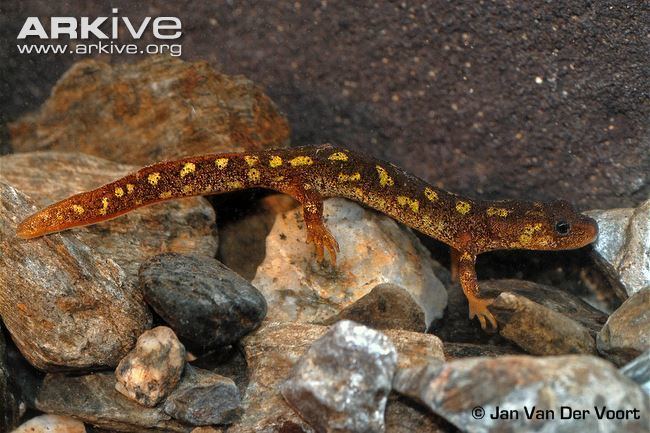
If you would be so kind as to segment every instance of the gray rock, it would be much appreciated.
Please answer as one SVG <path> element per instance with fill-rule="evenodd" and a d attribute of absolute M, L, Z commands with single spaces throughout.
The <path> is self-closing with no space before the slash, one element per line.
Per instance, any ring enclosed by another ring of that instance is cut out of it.
<path fill-rule="evenodd" d="M 11 432 L 14 433 L 85 433 L 86 429 L 83 423 L 71 417 L 58 415 L 39 415 L 22 424 L 16 429 Z"/>
<path fill-rule="evenodd" d="M 36 367 L 45 370 L 95 368 L 101 366 L 114 366 L 132 347 L 138 335 L 150 326 L 151 316 L 138 290 L 130 285 L 123 270 L 112 260 L 99 256 L 74 233 L 68 232 L 26 241 L 17 238 L 14 233 L 18 222 L 36 210 L 26 196 L 9 185 L 0 182 L 0 314 L 16 345 L 27 359 Z"/>
<path fill-rule="evenodd" d="M 623 298 L 650 287 L 650 199 L 635 208 L 596 210 L 586 213 L 598 222 L 599 230 L 599 235 L 594 247 L 595 257 L 610 278 L 623 288 L 626 294 Z"/>
<path fill-rule="evenodd" d="M 322 323 L 369 292 L 373 287 L 383 283 L 390 283 L 405 288 L 424 312 L 426 327 L 435 319 L 442 317 L 447 299 L 447 294 L 442 284 L 433 273 L 433 262 L 429 253 L 411 231 L 386 216 L 364 208 L 348 200 L 337 198 L 325 200 L 324 211 L 327 226 L 339 243 L 340 249 L 335 268 L 328 263 L 318 264 L 315 259 L 313 245 L 307 244 L 301 210 L 297 209 L 277 215 L 272 229 L 266 239 L 266 255 L 252 282 L 264 295 L 269 305 L 268 321 L 296 321 Z"/>
<path fill-rule="evenodd" d="M 171 329 L 163 326 L 159 326 L 143 333 L 138 339 L 134 349 L 121 360 L 115 372 L 117 381 L 116 386 L 117 391 L 145 406 L 150 407 L 155 406 L 172 392 L 179 382 L 185 365 L 185 349 Z"/>
<path fill-rule="evenodd" d="M 187 365 L 181 383 L 166 399 L 163 407 L 166 413 L 176 419 L 192 425 L 202 426 L 207 425 L 219 425 L 230 424 L 238 418 L 241 413 L 241 403 L 239 391 L 233 380 L 206 370 L 197 368 Z"/>
<path fill-rule="evenodd" d="M 621 305 L 609 318 L 607 322 L 598 335 L 597 342 L 598 351 L 604 355 L 613 362 L 619 365 L 623 365 L 650 348 L 650 289 L 646 289 L 634 294 Z"/>
<path fill-rule="evenodd" d="M 266 301 L 259 291 L 248 282 L 215 259 L 209 258 L 168 253 L 153 257 L 142 265 L 140 272 L 140 284 L 146 300 L 154 309 L 180 336 L 204 347 L 226 346 L 233 343 L 252 330 L 258 327 L 266 313 Z"/>
<path fill-rule="evenodd" d="M 589 330 L 576 321 L 516 293 L 504 292 L 497 297 L 490 308 L 499 324 L 499 334 L 517 345 L 529 353 L 539 355 L 586 354 L 597 354 L 595 338 L 590 334 Z"/>
<path fill-rule="evenodd" d="M 17 424 L 21 414 L 19 409 L 20 399 L 10 387 L 10 373 L 8 369 L 6 349 L 1 322 L 0 324 L 0 432 L 11 431 Z"/>
<path fill-rule="evenodd" d="M 205 198 L 194 197 L 181 200 L 175 200 L 141 208 L 109 221 L 72 230 L 97 256 L 113 260 L 124 269 L 129 283 L 136 286 L 139 265 L 153 255 L 163 252 L 190 252 L 196 255 L 215 256 L 218 244 L 215 226 L 215 211 Z M 121 164 L 81 153 L 49 152 L 35 152 L 7 155 L 0 158 L 0 181 L 5 181 L 30 196 L 40 208 L 71 195 L 100 186 L 136 170 L 136 166 Z"/>
<path fill-rule="evenodd" d="M 329 329 L 324 326 L 301 323 L 264 323 L 262 327 L 244 339 L 243 343 L 250 374 L 250 381 L 243 396 L 244 412 L 240 421 L 229 428 L 228 433 L 248 433 L 252 431 L 268 432 L 281 431 L 310 432 L 314 431 L 286 402 L 278 390 L 281 384 L 292 372 L 293 367 L 314 341 L 323 336 Z M 441 341 L 434 335 L 395 330 L 387 330 L 383 333 L 388 336 L 398 350 L 398 368 L 420 365 L 444 359 Z M 399 407 L 386 412 L 386 425 L 396 425 L 404 422 L 399 418 L 388 418 L 404 413 Z M 403 404 L 396 400 L 394 404 L 398 406 Z"/>
<path fill-rule="evenodd" d="M 648 350 L 621 368 L 620 372 L 641 386 L 645 393 L 650 396 L 650 350 Z"/>
<path fill-rule="evenodd" d="M 398 370 L 393 382 L 394 389 L 419 401 L 463 431 L 475 433 L 500 432 L 549 432 L 566 433 L 595 431 L 602 432 L 646 432 L 650 430 L 650 397 L 644 394 L 638 385 L 628 379 L 607 362 L 592 356 L 570 355 L 566 356 L 537 358 L 528 356 L 510 356 L 495 358 L 471 358 L 410 369 Z M 583 419 L 561 419 L 563 407 L 569 407 L 575 410 L 587 410 Z M 552 411 L 554 419 L 526 419 L 526 411 Z M 604 408 L 628 415 L 625 419 L 597 419 Z M 493 419 L 492 414 L 507 412 L 511 419 Z"/>
<path fill-rule="evenodd" d="M 281 394 L 317 432 L 339 431 L 360 432 L 384 432 L 385 428 L 384 415 L 386 403 L 397 361 L 397 350 L 386 335 L 351 321 L 341 321 L 336 324 L 323 336 L 313 343 L 297 364 L 292 375 L 281 387 Z"/>
<path fill-rule="evenodd" d="M 68 376 L 61 374 L 48 374 L 45 379 L 39 391 L 35 404 L 36 409 L 49 413 L 71 416 L 88 424 L 114 431 L 139 432 L 146 428 L 148 432 L 175 432 L 182 433 L 189 432 L 192 428 L 176 421 L 163 412 L 162 407 L 150 408 L 145 407 L 115 391 L 116 380 L 112 371 L 92 374 L 77 376 Z"/>
<path fill-rule="evenodd" d="M 325 324 L 333 324 L 341 320 L 351 320 L 374 329 L 400 329 L 418 332 L 425 332 L 425 322 L 424 313 L 408 292 L 401 287 L 390 284 L 382 284 L 375 287 L 368 293 L 336 315 L 328 319 Z"/>

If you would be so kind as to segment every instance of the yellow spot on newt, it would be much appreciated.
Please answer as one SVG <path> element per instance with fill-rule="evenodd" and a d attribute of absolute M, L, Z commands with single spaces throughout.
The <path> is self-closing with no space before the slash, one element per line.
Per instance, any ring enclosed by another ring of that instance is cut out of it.
<path fill-rule="evenodd" d="M 471 209 L 471 207 L 470 203 L 463 201 L 457 201 L 456 204 L 456 211 L 463 215 L 467 214 Z"/>
<path fill-rule="evenodd" d="M 328 160 L 335 161 L 348 161 L 348 155 L 342 152 L 335 152 L 328 157 Z"/>
<path fill-rule="evenodd" d="M 85 210 L 82 206 L 78 205 L 72 205 L 72 208 L 74 212 L 80 215 L 84 213 L 85 211 Z"/>
<path fill-rule="evenodd" d="M 400 206 L 404 207 L 408 206 L 413 212 L 417 213 L 419 210 L 419 201 L 405 196 L 397 196 L 397 201 Z"/>
<path fill-rule="evenodd" d="M 106 215 L 108 208 L 109 202 L 108 198 L 104 197 L 102 199 L 102 207 L 99 211 L 99 214 L 104 215 Z"/>
<path fill-rule="evenodd" d="M 364 193 L 362 189 L 357 187 L 357 188 L 354 189 L 355 196 L 359 199 L 363 199 L 364 197 Z"/>
<path fill-rule="evenodd" d="M 389 175 L 387 171 L 382 167 L 378 165 L 376 167 L 379 177 L 381 187 L 391 186 L 395 185 L 393 180 Z"/>
<path fill-rule="evenodd" d="M 467 252 L 464 252 L 461 256 L 460 258 L 463 260 L 472 260 L 472 256 Z"/>
<path fill-rule="evenodd" d="M 227 187 L 233 189 L 238 189 L 243 188 L 243 183 L 239 181 L 233 181 L 227 183 Z"/>
<path fill-rule="evenodd" d="M 118 197 L 118 198 L 123 196 L 124 194 L 124 190 L 120 187 L 116 187 L 115 190 L 115 196 Z"/>
<path fill-rule="evenodd" d="M 519 240 L 522 246 L 528 245 L 533 239 L 533 237 L 537 231 L 541 231 L 542 227 L 542 223 L 538 223 L 534 224 L 526 224 L 519 238 Z"/>
<path fill-rule="evenodd" d="M 133 193 L 135 186 L 132 184 L 128 183 L 126 185 L 128 195 L 129 194 Z"/>
<path fill-rule="evenodd" d="M 182 178 L 190 174 L 195 172 L 196 168 L 195 164 L 191 162 L 186 162 L 180 172 L 180 177 Z"/>
<path fill-rule="evenodd" d="M 282 165 L 283 162 L 281 157 L 276 155 L 270 158 L 269 163 L 270 167 L 275 168 L 276 168 Z"/>
<path fill-rule="evenodd" d="M 503 208 L 489 207 L 486 212 L 488 216 L 492 216 L 507 217 L 508 215 L 511 211 L 507 209 Z"/>
<path fill-rule="evenodd" d="M 192 192 L 193 188 L 193 185 L 184 185 L 182 189 L 183 193 L 187 194 Z"/>
<path fill-rule="evenodd" d="M 228 158 L 219 158 L 215 160 L 215 165 L 220 169 L 225 169 L 227 166 L 229 161 Z"/>
<path fill-rule="evenodd" d="M 432 202 L 437 200 L 438 199 L 438 195 L 436 191 L 431 188 L 427 187 L 425 187 L 424 192 L 425 197 Z"/>
<path fill-rule="evenodd" d="M 302 166 L 312 165 L 313 161 L 311 157 L 307 156 L 299 156 L 290 160 L 289 162 L 293 167 Z"/>
<path fill-rule="evenodd" d="M 280 176 L 273 178 L 273 181 L 279 182 L 283 180 L 284 180 L 285 177 L 283 176 Z"/>
<path fill-rule="evenodd" d="M 159 197 L 163 199 L 171 198 L 172 194 L 172 192 L 170 191 L 167 191 L 160 193 Z"/>
<path fill-rule="evenodd" d="M 254 165 L 258 163 L 259 159 L 257 156 L 251 156 L 246 155 L 244 158 L 249 167 L 253 167 Z"/>
<path fill-rule="evenodd" d="M 252 168 L 248 171 L 248 179 L 252 182 L 259 182 L 260 178 L 260 174 L 259 170 Z"/>
<path fill-rule="evenodd" d="M 361 176 L 359 172 L 350 175 L 342 173 L 339 173 L 338 178 L 338 180 L 342 182 L 351 181 L 357 181 L 361 180 Z"/>
<path fill-rule="evenodd" d="M 156 186 L 159 180 L 160 180 L 161 176 L 159 172 L 157 172 L 149 174 L 148 178 L 148 182 L 152 185 Z"/>

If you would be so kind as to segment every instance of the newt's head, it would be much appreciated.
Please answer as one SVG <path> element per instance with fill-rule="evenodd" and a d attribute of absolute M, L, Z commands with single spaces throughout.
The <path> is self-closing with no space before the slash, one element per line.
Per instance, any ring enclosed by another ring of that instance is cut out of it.
<path fill-rule="evenodd" d="M 560 250 L 581 248 L 591 243 L 597 238 L 598 228 L 596 221 L 576 211 L 570 203 L 562 200 L 545 203 L 519 202 L 504 203 L 504 208 L 512 209 L 505 215 L 499 215 L 489 211 L 489 209 L 501 209 L 499 208 L 488 208 L 488 215 L 488 224 L 495 240 L 490 249 L 517 248 L 535 250 Z"/>

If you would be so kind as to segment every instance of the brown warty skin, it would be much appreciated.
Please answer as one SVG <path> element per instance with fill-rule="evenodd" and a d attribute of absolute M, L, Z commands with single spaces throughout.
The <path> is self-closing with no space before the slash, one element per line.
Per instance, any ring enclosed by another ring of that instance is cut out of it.
<path fill-rule="evenodd" d="M 594 220 L 575 211 L 569 203 L 562 201 L 543 203 L 514 200 L 494 201 L 475 201 L 437 188 L 389 163 L 379 161 L 332 145 L 322 145 L 241 153 L 203 155 L 154 164 L 94 190 L 78 194 L 51 205 L 29 217 L 19 225 L 17 233 L 21 238 L 32 238 L 59 231 L 111 219 L 142 206 L 182 197 L 217 194 L 255 187 L 267 188 L 291 195 L 302 204 L 307 231 L 307 241 L 315 245 L 318 261 L 322 260 L 326 249 L 334 265 L 339 245 L 324 224 L 322 213 L 324 197 L 343 197 L 362 203 L 450 246 L 452 250 L 452 268 L 458 276 L 469 303 L 470 318 L 477 316 L 484 329 L 488 323 L 495 328 L 497 323 L 487 307 L 493 300 L 480 297 L 475 268 L 476 256 L 482 252 L 504 249 L 558 250 L 580 248 L 594 241 L 598 230 Z"/>

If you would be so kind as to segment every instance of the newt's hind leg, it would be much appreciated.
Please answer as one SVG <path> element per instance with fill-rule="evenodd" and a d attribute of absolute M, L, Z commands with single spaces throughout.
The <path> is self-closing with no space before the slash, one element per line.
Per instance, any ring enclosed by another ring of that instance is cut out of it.
<path fill-rule="evenodd" d="M 314 243 L 317 260 L 321 263 L 324 259 L 324 251 L 328 251 L 332 265 L 336 265 L 336 256 L 339 249 L 338 243 L 326 226 L 323 219 L 323 198 L 318 192 L 310 188 L 294 188 L 286 192 L 300 202 L 303 208 L 303 216 L 307 232 L 307 243 Z"/>
<path fill-rule="evenodd" d="M 465 252 L 459 254 L 457 267 L 462 289 L 469 303 L 469 319 L 476 317 L 479 319 L 482 329 L 486 329 L 488 322 L 490 327 L 496 330 L 497 326 L 497 321 L 487 307 L 494 301 L 491 299 L 479 297 L 479 290 L 475 266 L 476 255 Z"/>

